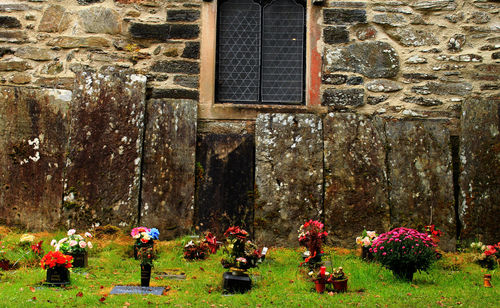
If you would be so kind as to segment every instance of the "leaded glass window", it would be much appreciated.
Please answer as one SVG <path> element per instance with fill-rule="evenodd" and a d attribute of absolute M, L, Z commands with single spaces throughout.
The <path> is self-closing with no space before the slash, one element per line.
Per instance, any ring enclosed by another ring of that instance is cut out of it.
<path fill-rule="evenodd" d="M 305 38 L 305 4 L 294 0 L 278 0 L 264 1 L 242 0 L 228 0 L 219 2 L 217 32 L 217 53 L 216 94 L 218 102 L 249 103 L 274 103 L 299 104 L 304 102 L 304 60 Z"/>

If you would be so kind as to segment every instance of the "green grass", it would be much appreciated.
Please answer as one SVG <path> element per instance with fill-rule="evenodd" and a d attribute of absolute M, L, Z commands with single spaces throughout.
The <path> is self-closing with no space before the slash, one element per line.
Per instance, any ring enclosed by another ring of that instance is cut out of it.
<path fill-rule="evenodd" d="M 484 288 L 482 278 L 485 271 L 476 264 L 464 262 L 450 267 L 450 259 L 457 255 L 445 255 L 445 260 L 437 262 L 428 273 L 416 273 L 412 284 L 394 280 L 392 273 L 376 264 L 363 262 L 351 250 L 327 248 L 334 266 L 343 266 L 349 277 L 349 291 L 343 294 L 318 294 L 313 291 L 314 284 L 305 277 L 305 271 L 297 266 L 300 262 L 300 249 L 271 249 L 264 263 L 251 271 L 253 283 L 252 291 L 246 294 L 223 295 L 221 286 L 224 269 L 220 266 L 221 252 L 210 256 L 207 260 L 190 262 L 183 259 L 181 239 L 175 241 L 159 243 L 159 258 L 155 263 L 154 271 L 165 272 L 185 272 L 187 280 L 152 279 L 151 285 L 170 288 L 163 296 L 147 295 L 108 295 L 114 285 L 140 285 L 140 264 L 128 256 L 132 240 L 127 237 L 122 237 L 113 241 L 107 240 L 96 241 L 97 247 L 90 254 L 88 268 L 72 270 L 71 285 L 65 288 L 42 287 L 46 272 L 38 267 L 22 267 L 14 271 L 0 271 L 0 307 L 22 307 L 26 306 L 47 307 L 96 307 L 104 305 L 114 307 L 153 307 L 157 306 L 186 307 L 269 307 L 315 307 L 350 306 L 354 305 L 366 307 L 432 307 L 451 306 L 474 307 L 500 307 L 500 281 L 493 270 L 492 288 Z M 10 233 L 0 241 L 7 248 L 15 246 L 21 234 Z M 44 249 L 48 251 L 52 234 L 37 235 L 37 240 L 44 239 Z M 452 271 L 444 268 L 460 269 Z"/>

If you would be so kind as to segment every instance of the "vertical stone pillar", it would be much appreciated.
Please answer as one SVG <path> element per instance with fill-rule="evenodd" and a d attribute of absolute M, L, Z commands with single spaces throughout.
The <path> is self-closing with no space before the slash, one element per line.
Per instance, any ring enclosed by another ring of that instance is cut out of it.
<path fill-rule="evenodd" d="M 323 211 L 322 201 L 323 183 L 323 160 L 322 123 L 321 118 L 315 115 L 303 114 L 262 114 L 257 117 L 256 124 L 256 197 L 255 220 L 255 236 L 257 241 L 267 244 L 280 245 L 297 245 L 297 231 L 301 224 L 310 219 L 320 219 Z"/>
<path fill-rule="evenodd" d="M 440 246 L 447 250 L 454 250 L 456 245 L 456 227 L 453 188 L 452 164 L 450 138 L 449 132 L 444 122 L 437 120 L 393 120 L 386 123 L 386 133 L 389 151 L 387 160 L 390 188 L 391 223 L 394 227 L 401 226 L 416 228 L 431 224 L 435 225 L 443 231 Z"/>
<path fill-rule="evenodd" d="M 195 155 L 197 116 L 197 102 L 192 100 L 155 99 L 147 101 L 147 123 L 145 131 L 142 192 L 142 203 L 140 211 L 140 225 L 159 228 L 161 239 L 171 239 L 189 232 L 193 225 L 195 170 Z"/>
<path fill-rule="evenodd" d="M 196 198 L 197 202 L 196 209 L 197 223 L 201 230 L 209 230 L 221 237 L 229 226 L 238 225 L 253 234 L 254 204 L 254 180 L 255 158 L 254 130 L 253 123 L 224 121 L 226 122 L 202 122 L 198 131 L 196 161 Z"/>
<path fill-rule="evenodd" d="M 61 201 L 63 190 L 63 170 L 66 147 L 69 130 L 69 124 L 67 115 L 72 95 L 71 91 L 65 90 L 49 90 L 31 89 L 23 87 L 0 87 L 0 224 L 15 225 L 35 231 L 54 229 L 60 221 Z"/>
<path fill-rule="evenodd" d="M 325 187 L 325 222 L 329 231 L 329 238 L 333 240 L 335 244 L 349 247 L 355 245 L 354 239 L 362 233 L 363 229 L 375 230 L 379 233 L 389 230 L 390 214 L 388 202 L 387 176 L 385 163 L 386 155 L 386 147 L 384 123 L 379 117 L 371 117 L 350 113 L 329 113 L 324 120 L 324 137 Z"/>
<path fill-rule="evenodd" d="M 65 172 L 63 212 L 66 225 L 83 227 L 95 223 L 117 225 L 123 227 L 134 226 L 138 219 L 140 173 L 144 122 L 146 77 L 112 68 L 102 73 L 83 71 L 76 74 L 73 103 L 70 110 L 71 122 L 68 156 Z"/>
<path fill-rule="evenodd" d="M 484 243 L 493 244 L 498 242 L 498 224 L 500 213 L 500 96 L 494 97 L 472 97 L 464 102 L 462 108 L 460 155 L 461 167 L 460 184 L 459 215 L 462 226 L 461 238 L 465 240 L 480 240 Z"/>

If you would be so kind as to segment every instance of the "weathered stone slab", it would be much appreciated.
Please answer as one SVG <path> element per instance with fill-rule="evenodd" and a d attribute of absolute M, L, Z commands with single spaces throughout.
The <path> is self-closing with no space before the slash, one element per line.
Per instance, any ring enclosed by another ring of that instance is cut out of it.
<path fill-rule="evenodd" d="M 407 27 L 386 27 L 385 32 L 392 38 L 398 42 L 403 46 L 409 47 L 428 46 L 437 45 L 440 43 L 439 40 L 432 32 L 421 30 L 406 26 Z"/>
<path fill-rule="evenodd" d="M 121 22 L 120 15 L 115 11 L 109 8 L 101 7 L 90 7 L 92 8 L 85 9 L 78 12 L 80 16 L 81 21 L 86 32 L 91 33 L 96 33 L 117 34 L 121 32 Z"/>
<path fill-rule="evenodd" d="M 25 71 L 32 68 L 32 67 L 28 62 L 24 61 L 21 61 L 14 60 L 10 61 L 4 61 L 0 62 L 0 71 L 18 71 L 20 72 Z"/>
<path fill-rule="evenodd" d="M 130 36 L 134 38 L 145 39 L 154 39 L 160 41 L 167 41 L 171 39 L 193 39 L 198 37 L 200 30 L 198 25 L 188 24 L 154 24 L 136 23 L 132 23 L 129 28 L 129 32 Z"/>
<path fill-rule="evenodd" d="M 140 224 L 158 228 L 162 239 L 171 239 L 190 232 L 193 223 L 195 178 L 195 159 L 197 112 L 197 102 L 192 100 L 177 100 L 156 99 L 147 101 L 147 120 L 144 147 L 140 220 Z"/>
<path fill-rule="evenodd" d="M 402 87 L 399 83 L 391 80 L 383 79 L 379 79 L 368 82 L 366 85 L 366 87 L 369 91 L 374 92 L 394 92 L 399 91 L 403 88 Z"/>
<path fill-rule="evenodd" d="M 18 57 L 39 61 L 45 61 L 52 60 L 56 57 L 55 53 L 54 53 L 48 49 L 34 47 L 32 46 L 25 46 L 19 48 L 15 51 L 15 55 Z"/>
<path fill-rule="evenodd" d="M 54 46 L 67 49 L 72 48 L 93 48 L 108 47 L 111 45 L 110 41 L 105 38 L 101 37 L 80 37 L 60 36 L 62 37 L 57 37 L 49 41 L 46 45 Z"/>
<path fill-rule="evenodd" d="M 390 225 L 390 214 L 388 200 L 388 192 L 385 161 L 386 157 L 386 150 L 384 124 L 380 117 L 371 118 L 351 113 L 329 113 L 323 121 L 325 178 L 325 222 L 329 231 L 329 237 L 335 244 L 347 247 L 356 245 L 354 240 L 364 229 L 382 232 L 388 230 Z"/>
<path fill-rule="evenodd" d="M 323 19 L 325 24 L 341 24 L 362 23 L 366 23 L 366 11 L 361 9 L 323 9 Z"/>
<path fill-rule="evenodd" d="M 68 109 L 71 101 L 72 93 L 66 90 L 48 90 L 31 89 L 23 87 L 0 87 L 0 223 L 17 226 L 36 231 L 54 229 L 59 222 L 60 217 L 63 186 L 62 182 L 66 148 L 69 131 Z"/>
<path fill-rule="evenodd" d="M 323 211 L 322 203 L 323 177 L 323 160 L 322 121 L 318 116 L 305 114 L 262 114 L 257 117 L 256 124 L 256 183 L 255 236 L 256 240 L 265 244 L 282 245 L 297 245 L 297 231 L 301 224 L 310 219 L 319 219 Z"/>
<path fill-rule="evenodd" d="M 462 226 L 461 238 L 465 240 L 480 240 L 487 244 L 498 242 L 498 219 L 500 215 L 500 96 L 494 97 L 474 97 L 466 100 L 462 106 L 460 154 L 461 167 L 460 184 L 459 213 Z"/>
<path fill-rule="evenodd" d="M 422 86 L 416 86 L 412 87 L 412 92 L 425 95 L 429 94 L 446 95 L 458 95 L 463 96 L 468 94 L 473 90 L 473 85 L 469 83 L 465 82 L 461 83 L 453 83 L 435 82 L 431 81 Z"/>
<path fill-rule="evenodd" d="M 26 31 L 16 30 L 8 30 L 6 31 L 0 31 L 0 42 L 17 43 L 24 43 L 26 42 L 28 37 L 27 36 L 25 32 Z"/>
<path fill-rule="evenodd" d="M 365 42 L 352 44 L 346 47 L 334 48 L 325 50 L 324 69 L 324 73 L 330 73 L 338 71 L 346 71 L 359 73 L 370 78 L 388 78 L 396 76 L 399 70 L 399 58 L 397 52 L 391 45 L 385 42 L 378 42 Z"/>
<path fill-rule="evenodd" d="M 415 10 L 430 11 L 452 11 L 456 9 L 457 5 L 454 0 L 431 0 L 433 1 L 427 0 L 429 1 L 414 1 L 416 2 L 411 4 L 411 5 Z"/>
<path fill-rule="evenodd" d="M 328 88 L 324 92 L 322 103 L 323 105 L 332 107 L 335 109 L 344 109 L 349 106 L 352 107 L 358 107 L 364 105 L 364 90 L 359 88 L 345 89 Z"/>
<path fill-rule="evenodd" d="M 65 221 L 72 226 L 84 227 L 94 223 L 118 225 L 122 227 L 136 225 L 138 217 L 138 203 L 143 129 L 144 125 L 146 76 L 120 72 L 111 67 L 105 72 L 101 73 L 82 71 L 76 73 L 74 97 L 71 108 L 71 129 L 68 158 L 65 173 L 65 185 L 63 211 Z"/>
<path fill-rule="evenodd" d="M 386 123 L 386 134 L 388 146 L 387 164 L 389 181 L 391 189 L 389 196 L 391 211 L 391 226 L 422 227 L 426 225 L 433 224 L 443 231 L 440 246 L 444 249 L 451 250 L 455 249 L 456 239 L 456 227 L 453 188 L 453 182 L 450 139 L 449 131 L 443 122 L 439 121 L 419 120 L 395 120 Z"/>
<path fill-rule="evenodd" d="M 253 128 L 250 124 L 243 122 L 201 122 L 197 137 L 196 160 L 196 210 L 197 214 L 196 221 L 202 230 L 209 230 L 220 237 L 229 226 L 237 225 L 242 227 L 249 232 L 253 232 L 254 202 L 254 184 L 255 148 Z"/>
<path fill-rule="evenodd" d="M 10 29 L 11 28 L 21 28 L 22 26 L 21 22 L 16 18 L 11 16 L 0 16 L 0 28 L 6 28 Z"/>
<path fill-rule="evenodd" d="M 37 30 L 44 32 L 62 32 L 68 28 L 71 22 L 70 12 L 69 14 L 64 7 L 60 5 L 50 5 L 45 11 L 42 17 L 39 25 Z"/>

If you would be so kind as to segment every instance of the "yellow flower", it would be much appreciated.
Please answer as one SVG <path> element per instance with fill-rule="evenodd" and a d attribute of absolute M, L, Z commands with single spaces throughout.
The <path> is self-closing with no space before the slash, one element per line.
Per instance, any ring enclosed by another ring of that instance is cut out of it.
<path fill-rule="evenodd" d="M 35 236 L 30 234 L 23 234 L 20 239 L 20 242 L 33 242 L 35 238 Z"/>

